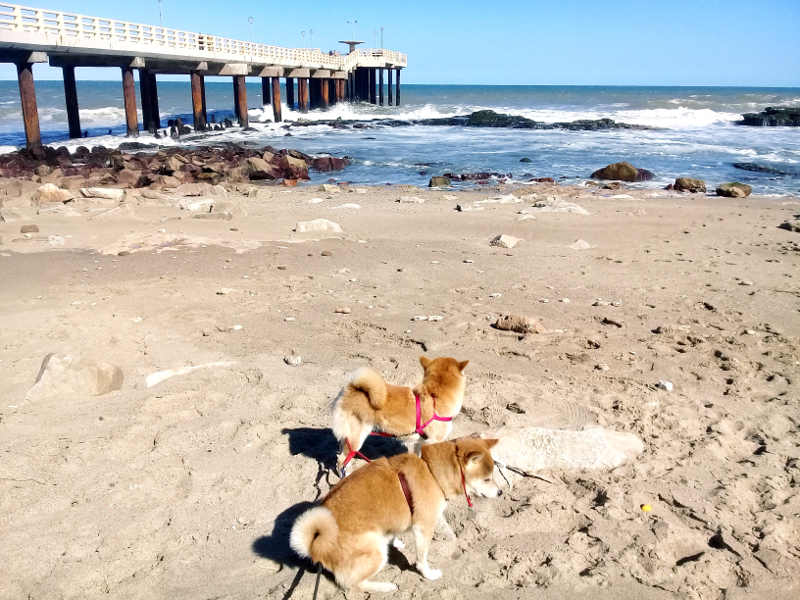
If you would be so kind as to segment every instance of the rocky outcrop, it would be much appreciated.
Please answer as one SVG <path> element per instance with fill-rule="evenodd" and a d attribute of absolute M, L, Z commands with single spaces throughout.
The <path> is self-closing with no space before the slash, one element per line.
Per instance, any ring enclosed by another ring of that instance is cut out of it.
<path fill-rule="evenodd" d="M 680 177 L 675 180 L 673 187 L 673 189 L 677 191 L 682 191 L 694 193 L 705 193 L 707 190 L 705 182 L 703 180 L 699 179 L 684 177 Z"/>
<path fill-rule="evenodd" d="M 90 151 L 84 147 L 78 147 L 72 155 L 66 148 L 44 147 L 34 153 L 26 150 L 0 155 L 0 179 L 16 178 L 32 180 L 42 184 L 35 197 L 36 203 L 44 204 L 68 201 L 77 196 L 80 188 L 106 188 L 111 186 L 121 188 L 176 187 L 183 184 L 204 183 L 213 185 L 225 182 L 234 183 L 263 180 L 309 180 L 309 168 L 327 172 L 341 169 L 349 164 L 349 159 L 330 156 L 315 157 L 293 150 L 266 147 L 260 151 L 231 144 L 217 146 L 161 149 L 130 154 L 97 146 Z"/>
<path fill-rule="evenodd" d="M 647 181 L 653 179 L 654 175 L 652 172 L 645 169 L 640 169 L 627 162 L 618 162 L 607 166 L 592 173 L 591 179 L 614 180 L 633 182 Z"/>
<path fill-rule="evenodd" d="M 562 122 L 548 123 L 536 121 L 522 116 L 500 113 L 490 110 L 481 110 L 467 115 L 452 117 L 417 120 L 404 123 L 419 125 L 442 125 L 476 127 L 489 127 L 544 130 L 553 129 L 583 130 L 628 129 L 652 129 L 649 127 L 622 123 L 618 123 L 611 119 L 583 120 L 578 120 L 570 122 Z"/>
<path fill-rule="evenodd" d="M 789 167 L 778 167 L 770 165 L 766 165 L 757 163 L 738 162 L 731 165 L 735 168 L 748 171 L 775 175 L 800 177 L 800 170 L 793 169 Z"/>
<path fill-rule="evenodd" d="M 448 187 L 451 183 L 451 179 L 447 176 L 435 176 L 430 178 L 429 187 Z"/>
<path fill-rule="evenodd" d="M 769 107 L 758 113 L 747 113 L 742 115 L 743 119 L 736 123 L 740 125 L 753 126 L 800 126 L 800 107 Z"/>
<path fill-rule="evenodd" d="M 752 186 L 738 182 L 722 183 L 716 189 L 717 196 L 740 198 L 749 196 L 752 192 Z"/>

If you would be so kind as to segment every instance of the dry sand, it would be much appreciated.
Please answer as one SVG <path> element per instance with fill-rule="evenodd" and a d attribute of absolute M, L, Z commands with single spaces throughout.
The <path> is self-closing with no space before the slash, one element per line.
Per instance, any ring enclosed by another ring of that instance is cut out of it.
<path fill-rule="evenodd" d="M 369 363 L 395 383 L 414 384 L 420 377 L 418 355 L 469 358 L 466 404 L 454 427 L 458 435 L 505 427 L 534 426 L 579 429 L 593 425 L 640 435 L 646 450 L 636 461 L 610 471 L 548 470 L 520 482 L 499 500 L 476 499 L 474 511 L 456 497 L 446 513 L 458 539 L 436 539 L 430 564 L 445 571 L 442 580 L 429 583 L 414 570 L 412 536 L 404 555 L 394 550 L 382 577 L 401 586 L 394 598 L 796 598 L 800 592 L 800 418 L 798 397 L 800 316 L 800 234 L 775 228 L 800 208 L 800 201 L 784 198 L 726 199 L 693 195 L 539 185 L 526 189 L 553 206 L 552 196 L 583 207 L 589 214 L 532 209 L 532 199 L 472 204 L 511 190 L 454 192 L 386 187 L 327 194 L 312 186 L 288 190 L 273 186 L 247 196 L 235 192 L 214 201 L 231 219 L 197 219 L 175 199 L 78 202 L 57 213 L 33 214 L 25 198 L 6 201 L 0 226 L 0 598 L 163 598 L 178 599 L 311 598 L 314 577 L 288 551 L 287 532 L 294 517 L 335 483 L 328 405 L 353 369 Z M 121 389 L 97 396 L 86 394 L 88 360 L 117 365 L 124 375 Z M 490 327 L 504 312 L 536 319 L 535 333 L 520 335 Z M 54 352 L 56 365 L 78 364 L 67 381 L 48 375 L 34 388 L 43 359 Z M 294 233 L 296 221 L 327 218 L 341 225 L 344 233 Z M 489 246 L 498 233 L 522 239 L 513 249 Z M 331 580 L 322 579 L 320 598 L 344 598 Z M 156 372 L 210 364 L 157 381 Z M 37 224 L 40 231 L 21 236 L 20 226 Z M 397 451 L 391 441 L 366 452 Z M 657 388 L 659 380 L 673 383 L 672 392 Z"/>

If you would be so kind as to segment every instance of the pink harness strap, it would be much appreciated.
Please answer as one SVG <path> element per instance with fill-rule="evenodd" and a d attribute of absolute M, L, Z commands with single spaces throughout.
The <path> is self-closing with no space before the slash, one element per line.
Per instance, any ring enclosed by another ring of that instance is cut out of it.
<path fill-rule="evenodd" d="M 345 439 L 349 452 L 342 464 L 341 467 L 343 473 L 346 468 L 347 464 L 356 456 L 364 460 L 369 463 L 371 460 L 358 450 L 353 450 L 351 445 L 349 439 Z"/>
<path fill-rule="evenodd" d="M 419 434 L 422 438 L 427 439 L 427 434 L 425 434 L 424 430 L 432 421 L 451 422 L 453 417 L 442 417 L 435 413 L 435 403 L 434 408 L 433 416 L 423 424 L 421 424 L 421 404 L 419 394 L 415 393 L 416 413 L 416 427 L 415 432 Z"/>

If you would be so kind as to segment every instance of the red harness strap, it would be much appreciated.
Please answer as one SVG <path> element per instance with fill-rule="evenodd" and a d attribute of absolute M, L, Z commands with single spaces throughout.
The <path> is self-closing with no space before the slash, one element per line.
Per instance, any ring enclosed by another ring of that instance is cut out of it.
<path fill-rule="evenodd" d="M 423 439 L 427 439 L 427 434 L 425 434 L 424 430 L 431 422 L 436 421 L 448 422 L 452 420 L 453 417 L 442 417 L 436 414 L 434 402 L 434 409 L 433 416 L 423 424 L 421 424 L 421 404 L 419 394 L 415 393 L 416 415 L 416 427 L 415 432 L 419 434 Z"/>
<path fill-rule="evenodd" d="M 461 476 L 462 488 L 464 492 L 468 505 L 471 509 L 473 506 L 470 496 L 469 495 L 466 490 L 465 476 L 463 471 L 463 467 L 460 466 Z"/>
<path fill-rule="evenodd" d="M 398 472 L 397 475 L 404 495 L 412 515 L 414 511 L 414 504 L 412 495 L 405 476 L 402 472 Z"/>
<path fill-rule="evenodd" d="M 349 452 L 341 466 L 342 471 L 343 473 L 348 463 L 356 456 L 357 456 L 369 463 L 371 460 L 358 450 L 353 450 L 351 445 L 349 439 L 345 439 Z"/>

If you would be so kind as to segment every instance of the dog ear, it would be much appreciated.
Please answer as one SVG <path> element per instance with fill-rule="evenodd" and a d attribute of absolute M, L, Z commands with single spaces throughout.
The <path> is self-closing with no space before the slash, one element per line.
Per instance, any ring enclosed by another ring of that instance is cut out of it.
<path fill-rule="evenodd" d="M 429 365 L 430 365 L 432 361 L 423 355 L 419 356 L 419 361 L 421 365 L 424 369 L 427 369 Z"/>
<path fill-rule="evenodd" d="M 482 440 L 486 443 L 488 449 L 489 448 L 490 449 L 496 445 L 499 441 L 499 439 L 486 439 Z"/>
<path fill-rule="evenodd" d="M 467 454 L 465 461 L 465 466 L 472 465 L 479 463 L 483 458 L 483 452 L 478 451 L 474 451 Z"/>
<path fill-rule="evenodd" d="M 463 372 L 463 371 L 468 364 L 469 364 L 469 360 L 465 360 L 465 361 L 458 362 L 458 366 L 459 370 Z"/>

